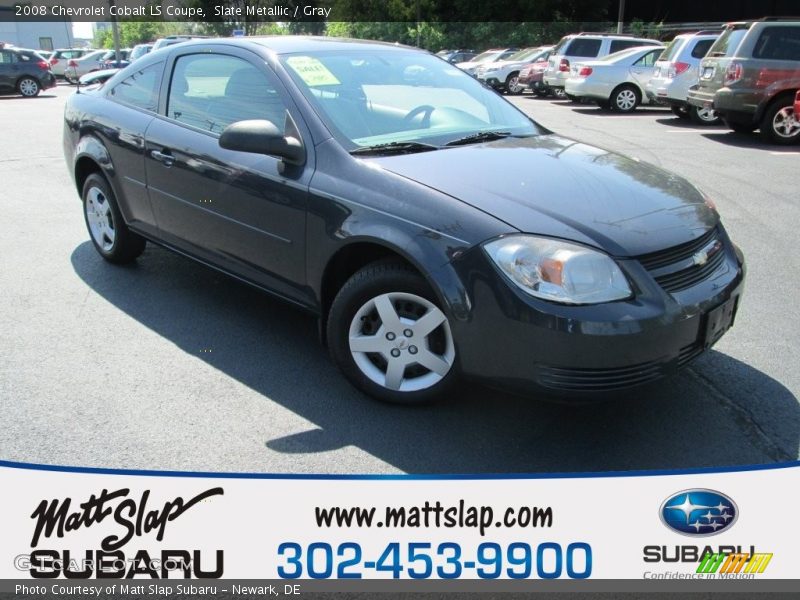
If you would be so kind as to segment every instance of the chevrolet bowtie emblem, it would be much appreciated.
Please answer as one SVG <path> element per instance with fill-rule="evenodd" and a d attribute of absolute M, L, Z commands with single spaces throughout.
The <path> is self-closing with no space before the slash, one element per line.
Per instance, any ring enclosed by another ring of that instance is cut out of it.
<path fill-rule="evenodd" d="M 704 266 L 712 256 L 721 249 L 722 245 L 719 240 L 714 240 L 692 256 L 692 261 L 695 266 Z"/>

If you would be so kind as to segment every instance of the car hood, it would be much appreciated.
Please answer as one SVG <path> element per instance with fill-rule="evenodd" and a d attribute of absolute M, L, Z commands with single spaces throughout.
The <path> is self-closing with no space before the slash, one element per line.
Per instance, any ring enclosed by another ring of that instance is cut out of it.
<path fill-rule="evenodd" d="M 508 138 L 488 143 L 455 147 L 438 151 L 371 159 L 386 170 L 437 190 L 501 220 L 519 231 L 568 239 L 601 248 L 615 256 L 636 256 L 695 240 L 718 222 L 717 213 L 707 205 L 701 193 L 683 178 L 651 165 L 608 151 L 555 135 L 541 135 L 524 138 Z"/>

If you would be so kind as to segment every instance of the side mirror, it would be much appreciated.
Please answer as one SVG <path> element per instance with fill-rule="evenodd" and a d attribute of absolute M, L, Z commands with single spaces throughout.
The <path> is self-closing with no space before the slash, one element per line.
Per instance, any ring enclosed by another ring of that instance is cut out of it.
<path fill-rule="evenodd" d="M 275 156 L 281 159 L 285 163 L 293 165 L 303 165 L 305 161 L 305 149 L 293 123 L 288 127 L 291 119 L 287 112 L 287 120 L 286 135 L 282 134 L 272 122 L 267 120 L 247 120 L 234 122 L 223 130 L 219 139 L 220 147 L 231 150 Z"/>

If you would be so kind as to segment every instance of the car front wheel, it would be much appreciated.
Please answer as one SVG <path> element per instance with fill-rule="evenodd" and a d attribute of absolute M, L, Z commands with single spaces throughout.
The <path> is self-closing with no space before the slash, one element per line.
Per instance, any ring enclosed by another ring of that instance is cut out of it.
<path fill-rule="evenodd" d="M 24 97 L 30 98 L 35 97 L 40 93 L 41 87 L 36 79 L 29 77 L 21 78 L 17 85 L 19 93 Z"/>
<path fill-rule="evenodd" d="M 105 259 L 111 262 L 121 264 L 133 261 L 143 252 L 146 242 L 142 237 L 128 229 L 122 217 L 113 192 L 105 178 L 99 174 L 95 173 L 88 177 L 83 187 L 84 218 L 92 241 L 99 254 Z"/>
<path fill-rule="evenodd" d="M 381 401 L 400 404 L 420 404 L 440 398 L 455 385 L 457 378 L 456 349 L 448 318 L 439 306 L 427 282 L 410 267 L 398 262 L 379 262 L 366 266 L 351 277 L 338 293 L 330 310 L 327 326 L 327 340 L 333 360 L 352 383 L 367 394 Z"/>

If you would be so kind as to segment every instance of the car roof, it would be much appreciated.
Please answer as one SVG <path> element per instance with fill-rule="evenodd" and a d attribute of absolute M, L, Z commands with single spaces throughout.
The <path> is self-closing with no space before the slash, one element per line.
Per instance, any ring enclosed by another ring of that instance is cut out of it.
<path fill-rule="evenodd" d="M 361 50 L 372 49 L 425 51 L 409 46 L 387 42 L 316 36 L 301 36 L 279 35 L 272 36 L 235 37 L 200 39 L 187 41 L 180 44 L 183 48 L 193 45 L 225 45 L 256 46 L 264 48 L 278 54 L 332 50 Z"/>

